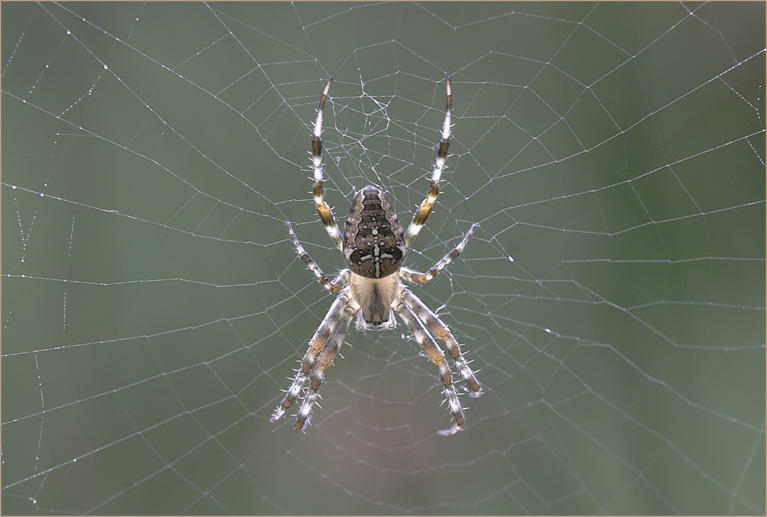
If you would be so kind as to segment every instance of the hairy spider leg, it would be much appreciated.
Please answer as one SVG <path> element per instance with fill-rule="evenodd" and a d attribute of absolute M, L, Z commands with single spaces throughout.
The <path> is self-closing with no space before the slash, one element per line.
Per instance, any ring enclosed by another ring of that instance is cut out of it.
<path fill-rule="evenodd" d="M 331 306 L 322 322 L 309 343 L 308 348 L 302 360 L 295 376 L 283 399 L 271 417 L 270 422 L 274 422 L 283 416 L 286 411 L 290 408 L 295 400 L 300 394 L 309 374 L 313 369 L 317 357 L 320 352 L 325 346 L 330 336 L 337 330 L 343 311 L 343 305 L 347 303 L 348 297 L 344 298 L 340 295 Z"/>
<path fill-rule="evenodd" d="M 332 212 L 324 197 L 323 176 L 322 142 L 321 136 L 324 113 L 324 105 L 327 98 L 333 78 L 329 78 L 322 95 L 319 106 L 313 132 L 312 141 L 312 149 L 314 176 L 314 183 L 313 192 L 316 209 L 323 224 L 330 237 L 339 249 L 343 249 L 343 238 Z"/>
<path fill-rule="evenodd" d="M 451 435 L 461 430 L 465 422 L 464 412 L 452 381 L 452 376 L 443 352 L 429 333 L 424 325 L 406 304 L 400 302 L 395 305 L 395 310 L 401 317 L 408 327 L 414 338 L 420 345 L 431 361 L 439 368 L 440 376 L 444 386 L 444 393 L 455 424 L 452 428 L 439 431 L 440 436 Z"/>
<path fill-rule="evenodd" d="M 420 231 L 423 226 L 435 203 L 439 192 L 439 184 L 445 165 L 451 134 L 451 107 L 452 99 L 450 78 L 446 77 L 446 107 L 445 118 L 442 126 L 441 137 L 438 148 L 436 161 L 434 166 L 426 199 L 420 205 L 405 233 L 405 242 L 408 247 Z"/>
<path fill-rule="evenodd" d="M 289 234 L 293 242 L 295 248 L 298 255 L 314 274 L 323 287 L 333 294 L 337 292 L 345 286 L 348 282 L 350 273 L 348 269 L 342 270 L 335 279 L 331 281 L 324 273 L 317 264 L 305 250 L 296 235 L 290 222 L 286 222 Z"/>
<path fill-rule="evenodd" d="M 460 345 L 450 331 L 447 325 L 423 303 L 420 299 L 407 289 L 402 289 L 400 293 L 400 298 L 405 305 L 415 314 L 417 318 L 427 326 L 440 340 L 444 342 L 450 355 L 454 362 L 459 373 L 468 387 L 469 396 L 473 398 L 479 397 L 482 393 L 481 386 L 472 370 L 460 351 Z"/>
<path fill-rule="evenodd" d="M 347 334 L 350 323 L 359 309 L 359 305 L 355 302 L 347 290 L 343 290 L 338 298 L 341 302 L 337 325 L 335 332 L 325 346 L 317 359 L 316 364 L 310 376 L 310 386 L 305 396 L 293 426 L 299 430 L 303 429 L 309 417 L 319 395 L 319 390 L 325 375 L 325 371 L 329 368 L 338 352 Z"/>
<path fill-rule="evenodd" d="M 425 283 L 431 280 L 453 260 L 461 254 L 478 225 L 473 224 L 460 243 L 450 251 L 439 261 L 427 271 L 423 273 L 404 267 L 400 269 L 399 273 L 401 277 L 411 282 L 418 283 Z"/>

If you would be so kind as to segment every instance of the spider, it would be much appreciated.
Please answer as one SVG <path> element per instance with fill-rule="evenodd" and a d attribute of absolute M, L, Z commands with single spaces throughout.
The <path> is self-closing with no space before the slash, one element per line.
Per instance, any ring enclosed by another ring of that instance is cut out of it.
<path fill-rule="evenodd" d="M 446 82 L 446 110 L 436 159 L 427 196 L 418 209 L 405 232 L 400 224 L 397 215 L 385 193 L 377 187 L 367 186 L 355 194 L 345 221 L 345 230 L 342 234 L 324 197 L 322 149 L 321 137 L 324 107 L 332 82 L 330 77 L 322 94 L 313 131 L 312 144 L 314 179 L 313 195 L 319 217 L 332 240 L 342 252 L 346 267 L 331 281 L 304 249 L 297 237 L 290 222 L 285 224 L 298 254 L 326 290 L 338 295 L 310 342 L 291 385 L 269 421 L 274 422 L 283 416 L 302 392 L 306 380 L 310 381 L 294 424 L 295 429 L 303 429 L 311 414 L 327 369 L 332 363 L 347 333 L 353 317 L 357 315 L 357 328 L 360 332 L 371 328 L 392 329 L 396 327 L 395 312 L 399 315 L 431 361 L 438 367 L 453 422 L 451 429 L 439 431 L 440 435 L 451 435 L 461 430 L 465 422 L 464 413 L 445 356 L 429 330 L 444 343 L 472 398 L 481 395 L 481 386 L 461 353 L 459 344 L 444 322 L 414 294 L 401 283 L 401 279 L 415 283 L 427 283 L 462 252 L 477 226 L 473 224 L 460 243 L 424 274 L 403 266 L 408 248 L 423 226 L 437 198 L 441 174 L 445 166 L 451 132 L 451 84 L 448 76 Z"/>

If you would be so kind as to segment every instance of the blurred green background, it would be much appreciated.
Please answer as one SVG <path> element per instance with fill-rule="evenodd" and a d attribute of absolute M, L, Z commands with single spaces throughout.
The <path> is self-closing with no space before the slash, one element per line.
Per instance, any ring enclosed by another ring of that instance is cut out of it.
<path fill-rule="evenodd" d="M 225 3 L 2 3 L 2 511 L 7 514 L 765 514 L 765 7 L 763 3 Z M 323 398 L 308 433 L 294 432 L 290 415 L 275 425 L 268 421 L 312 335 L 332 301 L 295 255 L 283 224 L 291 220 L 308 251 L 330 275 L 343 263 L 317 218 L 310 194 L 310 127 L 324 82 L 334 76 L 324 133 L 328 200 L 342 221 L 354 190 L 373 183 L 386 189 L 405 222 L 426 192 L 444 111 L 444 77 L 453 78 L 454 135 L 438 205 L 409 253 L 408 266 L 427 270 L 476 222 L 481 225 L 465 252 L 438 279 L 412 289 L 451 326 L 486 389 L 483 398 L 467 399 L 467 429 L 449 439 L 435 434 L 450 425 L 436 372 L 401 325 L 391 332 L 351 332 L 322 389 Z"/>

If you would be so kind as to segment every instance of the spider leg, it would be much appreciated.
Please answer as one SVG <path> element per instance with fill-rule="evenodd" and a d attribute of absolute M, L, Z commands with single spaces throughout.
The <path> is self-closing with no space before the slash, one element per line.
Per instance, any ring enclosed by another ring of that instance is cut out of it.
<path fill-rule="evenodd" d="M 282 401 L 273 414 L 270 420 L 272 423 L 281 418 L 284 414 L 291 406 L 300 393 L 303 386 L 315 363 L 316 358 L 327 342 L 329 338 L 338 327 L 340 319 L 343 315 L 343 307 L 347 300 L 339 296 L 331 306 L 324 319 L 310 341 L 308 349 L 301 362 L 300 366 L 292 383 L 288 389 Z"/>
<path fill-rule="evenodd" d="M 436 201 L 439 190 L 439 184 L 442 172 L 445 166 L 451 134 L 451 107 L 452 99 L 450 78 L 446 77 L 446 111 L 441 133 L 441 139 L 438 147 L 437 156 L 433 170 L 429 188 L 426 199 L 422 202 L 414 216 L 412 221 L 408 227 L 405 236 L 405 242 L 408 247 L 420 231 L 424 224 Z"/>
<path fill-rule="evenodd" d="M 478 226 L 477 224 L 473 224 L 460 243 L 443 257 L 440 261 L 430 268 L 427 272 L 423 273 L 404 267 L 401 268 L 399 272 L 401 277 L 409 281 L 416 283 L 426 283 L 432 279 L 453 260 L 459 256 L 466 246 L 468 241 L 471 237 Z"/>
<path fill-rule="evenodd" d="M 315 275 L 324 288 L 331 293 L 335 293 L 342 289 L 348 282 L 349 272 L 347 269 L 342 270 L 336 278 L 331 282 L 321 269 L 305 250 L 296 235 L 290 222 L 286 222 L 288 231 L 296 249 L 298 255 Z"/>
<path fill-rule="evenodd" d="M 472 370 L 460 351 L 460 345 L 450 331 L 446 324 L 433 312 L 415 295 L 409 289 L 402 289 L 400 293 L 400 297 L 402 301 L 416 316 L 421 321 L 441 340 L 446 344 L 447 349 L 464 381 L 469 388 L 469 393 L 470 397 L 475 398 L 481 395 L 481 386 Z"/>
<path fill-rule="evenodd" d="M 421 346 L 429 358 L 440 369 L 440 377 L 443 383 L 445 395 L 454 420 L 454 426 L 449 429 L 438 432 L 444 436 L 453 434 L 461 430 L 465 422 L 464 412 L 452 381 L 452 376 L 443 353 L 424 325 L 409 306 L 400 300 L 395 306 L 396 311 L 407 325 L 414 338 Z"/>
<path fill-rule="evenodd" d="M 343 249 L 343 238 L 331 210 L 324 197 L 323 178 L 322 143 L 321 136 L 324 111 L 324 105 L 327 98 L 332 81 L 330 77 L 325 87 L 320 102 L 313 130 L 312 145 L 312 149 L 314 176 L 314 183 L 313 192 L 315 203 L 319 216 L 325 227 L 330 237 L 339 249 Z"/>
<path fill-rule="evenodd" d="M 338 352 L 347 334 L 350 323 L 354 316 L 360 308 L 348 292 L 344 291 L 339 296 L 337 302 L 341 302 L 338 309 L 339 314 L 334 333 L 331 338 L 325 345 L 317 359 L 310 377 L 310 386 L 305 396 L 295 421 L 294 427 L 299 430 L 303 429 L 306 422 L 309 417 L 319 395 L 319 389 L 324 378 L 325 371 L 329 368 Z"/>

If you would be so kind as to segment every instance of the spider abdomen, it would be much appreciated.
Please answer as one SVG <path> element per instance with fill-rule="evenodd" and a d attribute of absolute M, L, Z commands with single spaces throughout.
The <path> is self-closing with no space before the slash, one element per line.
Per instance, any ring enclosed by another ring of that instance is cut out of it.
<path fill-rule="evenodd" d="M 404 260 L 406 249 L 403 232 L 396 213 L 385 194 L 378 188 L 368 185 L 355 195 L 346 219 L 343 250 L 344 257 L 347 267 L 356 274 L 368 278 L 382 278 L 398 272 Z"/>

